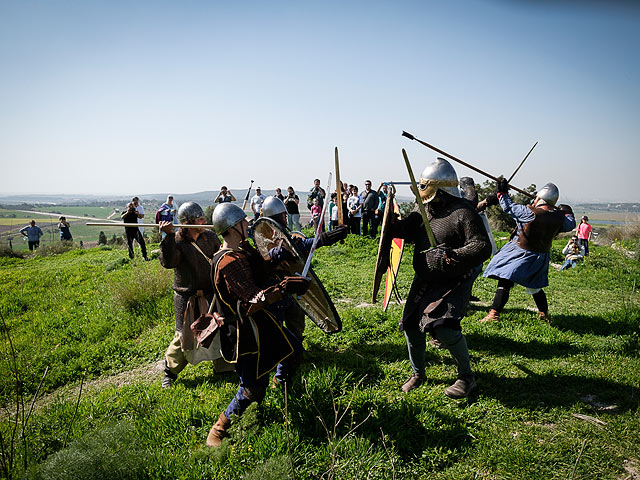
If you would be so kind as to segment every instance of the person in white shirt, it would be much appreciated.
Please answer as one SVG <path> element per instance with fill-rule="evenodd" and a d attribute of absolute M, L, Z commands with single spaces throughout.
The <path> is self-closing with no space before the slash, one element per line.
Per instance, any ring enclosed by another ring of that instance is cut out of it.
<path fill-rule="evenodd" d="M 261 208 L 266 196 L 262 194 L 260 186 L 256 188 L 256 193 L 251 199 L 250 205 L 254 215 L 254 219 L 257 219 L 260 215 Z"/>

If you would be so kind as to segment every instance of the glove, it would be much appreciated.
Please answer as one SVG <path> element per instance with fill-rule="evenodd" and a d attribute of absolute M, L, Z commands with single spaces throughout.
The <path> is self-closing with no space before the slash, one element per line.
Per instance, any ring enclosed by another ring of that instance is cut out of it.
<path fill-rule="evenodd" d="M 492 206 L 500 204 L 498 199 L 497 194 L 489 194 L 485 199 L 486 205 L 488 206 Z"/>
<path fill-rule="evenodd" d="M 310 279 L 305 277 L 297 276 L 287 276 L 279 283 L 279 287 L 287 293 L 293 294 L 300 295 L 304 294 L 308 289 L 310 285 Z"/>
<path fill-rule="evenodd" d="M 565 214 L 569 214 L 573 215 L 573 211 L 571 207 L 571 206 L 564 204 L 560 204 L 556 207 Z"/>
<path fill-rule="evenodd" d="M 504 194 L 508 193 L 509 187 L 507 180 L 502 177 L 497 181 L 496 186 L 496 192 L 499 193 Z"/>
<path fill-rule="evenodd" d="M 452 250 L 444 245 L 441 245 L 430 249 L 425 252 L 426 263 L 430 271 L 441 272 L 445 272 L 446 266 L 450 264 L 452 257 Z"/>
<path fill-rule="evenodd" d="M 274 247 L 269 250 L 269 256 L 271 260 L 277 262 L 277 263 L 296 259 L 295 256 L 287 249 L 281 246 L 279 247 Z"/>
<path fill-rule="evenodd" d="M 319 237 L 318 244 L 321 246 L 327 246 L 332 245 L 336 243 L 341 240 L 345 239 L 348 233 L 348 227 L 344 225 L 336 226 L 331 232 L 322 232 Z"/>

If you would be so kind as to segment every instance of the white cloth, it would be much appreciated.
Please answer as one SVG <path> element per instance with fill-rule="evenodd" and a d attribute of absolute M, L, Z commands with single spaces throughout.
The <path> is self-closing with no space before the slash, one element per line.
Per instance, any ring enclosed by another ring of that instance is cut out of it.
<path fill-rule="evenodd" d="M 264 194 L 257 195 L 257 194 L 251 198 L 251 202 L 250 204 L 253 212 L 258 212 L 259 214 L 261 206 L 266 197 Z"/>
<path fill-rule="evenodd" d="M 143 206 L 139 204 L 136 208 L 136 210 L 139 214 L 144 215 L 145 212 Z M 138 217 L 136 222 L 140 224 L 143 223 L 143 219 Z M 144 227 L 138 227 L 139 230 L 143 235 L 144 231 Z"/>

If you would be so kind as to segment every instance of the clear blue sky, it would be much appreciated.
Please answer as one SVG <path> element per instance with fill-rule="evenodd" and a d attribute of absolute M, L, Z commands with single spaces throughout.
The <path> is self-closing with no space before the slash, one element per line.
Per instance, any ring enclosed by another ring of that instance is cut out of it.
<path fill-rule="evenodd" d="M 218 189 L 223 183 L 241 192 L 253 178 L 264 189 L 292 185 L 298 190 L 308 189 L 316 176 L 325 184 L 333 163 L 333 147 L 339 146 L 343 180 L 362 186 L 364 180 L 407 180 L 400 148 L 406 148 L 417 173 L 436 157 L 435 153 L 400 136 L 402 129 L 492 173 L 510 175 L 535 141 L 540 143 L 512 183 L 519 186 L 556 182 L 565 201 L 640 201 L 640 9 L 630 2 L 460 1 L 319 2 L 117 1 L 1 1 L 0 6 L 0 193 L 184 193 Z M 457 166 L 458 174 L 484 178 Z"/>

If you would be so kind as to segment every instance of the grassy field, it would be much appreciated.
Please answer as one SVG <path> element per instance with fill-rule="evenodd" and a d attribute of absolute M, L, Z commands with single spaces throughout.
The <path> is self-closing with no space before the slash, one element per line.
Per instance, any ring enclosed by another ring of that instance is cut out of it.
<path fill-rule="evenodd" d="M 532 299 L 516 287 L 499 324 L 480 324 L 497 282 L 479 278 L 473 291 L 485 304 L 473 304 L 463 324 L 479 386 L 478 396 L 460 401 L 447 400 L 442 391 L 455 379 L 455 368 L 447 352 L 427 347 L 427 384 L 406 395 L 399 389 L 410 373 L 404 338 L 396 329 L 402 306 L 393 303 L 387 312 L 369 302 L 377 242 L 352 236 L 343 244 L 319 250 L 313 264 L 342 316 L 344 331 L 329 337 L 308 323 L 305 341 L 306 358 L 289 392 L 269 391 L 263 404 L 250 410 L 232 428 L 232 437 L 214 452 L 203 446 L 209 428 L 237 390 L 236 375 L 212 374 L 210 365 L 188 366 L 171 390 L 160 389 L 161 358 L 174 330 L 170 284 L 173 275 L 156 262 L 129 261 L 124 250 L 105 248 L 74 250 L 60 255 L 0 259 L 0 313 L 4 322 L 0 368 L 2 467 L 15 478 L 280 479 L 284 478 L 387 479 L 636 479 L 640 473 L 640 418 L 638 414 L 640 377 L 640 264 L 606 247 L 596 247 L 582 266 L 565 272 L 551 270 L 548 292 L 552 324 L 539 323 Z M 411 250 L 406 249 L 400 275 L 400 293 L 406 295 L 412 277 Z M 558 262 L 564 241 L 557 240 L 552 253 Z M 35 392 L 37 396 L 30 418 L 25 422 Z"/>

